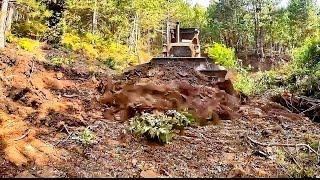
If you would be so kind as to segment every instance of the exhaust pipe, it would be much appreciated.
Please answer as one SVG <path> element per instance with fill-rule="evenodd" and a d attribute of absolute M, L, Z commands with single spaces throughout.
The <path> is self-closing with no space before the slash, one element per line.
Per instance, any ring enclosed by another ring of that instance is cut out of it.
<path fill-rule="evenodd" d="M 177 37 L 177 43 L 180 43 L 180 23 L 179 22 L 175 23 L 178 25 L 176 25 Z"/>

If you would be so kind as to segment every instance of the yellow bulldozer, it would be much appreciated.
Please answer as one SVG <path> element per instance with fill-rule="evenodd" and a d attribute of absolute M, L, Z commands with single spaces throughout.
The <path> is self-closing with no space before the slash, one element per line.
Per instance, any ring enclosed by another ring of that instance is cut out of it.
<path fill-rule="evenodd" d="M 200 35 L 200 31 L 196 28 L 181 28 L 179 22 L 174 23 L 170 22 L 167 22 L 166 29 L 164 34 L 166 38 L 165 42 L 164 40 L 162 55 L 159 57 L 152 58 L 152 62 L 161 63 L 168 63 L 174 61 L 182 61 L 187 63 L 194 67 L 198 71 L 208 76 L 215 76 L 219 78 L 225 78 L 227 71 L 222 67 L 217 65 L 211 60 L 206 57 L 201 57 Z"/>

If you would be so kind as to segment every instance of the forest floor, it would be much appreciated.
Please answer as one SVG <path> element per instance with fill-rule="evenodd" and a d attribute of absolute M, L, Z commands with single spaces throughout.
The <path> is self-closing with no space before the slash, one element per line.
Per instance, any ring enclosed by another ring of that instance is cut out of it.
<path fill-rule="evenodd" d="M 241 100 L 230 88 L 230 81 L 222 82 L 206 78 L 182 64 L 174 64 L 166 67 L 148 64 L 133 68 L 126 73 L 117 76 L 106 70 L 97 68 L 95 73 L 89 72 L 86 64 L 80 61 L 72 65 L 58 67 L 36 57 L 31 53 L 8 48 L 0 52 L 0 177 L 287 177 L 309 175 L 320 177 L 319 158 L 320 124 L 293 112 L 272 101 L 268 94 Z M 183 134 L 175 136 L 170 144 L 162 145 L 133 135 L 127 132 L 129 125 L 127 119 L 133 116 L 137 111 L 176 108 L 180 106 L 198 108 L 196 115 L 203 117 L 211 113 L 217 112 L 211 122 L 203 126 L 192 126 L 185 129 Z M 81 133 L 87 128 L 94 133 L 96 142 L 86 146 L 81 140 Z M 55 52 L 47 50 L 42 53 L 50 54 Z"/>

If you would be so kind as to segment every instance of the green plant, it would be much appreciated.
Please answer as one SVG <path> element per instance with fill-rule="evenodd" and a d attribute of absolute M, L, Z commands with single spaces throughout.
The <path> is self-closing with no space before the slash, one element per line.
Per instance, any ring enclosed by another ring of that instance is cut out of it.
<path fill-rule="evenodd" d="M 110 57 L 105 58 L 99 57 L 98 56 L 98 60 L 111 69 L 115 70 L 116 68 L 116 63 L 114 59 Z"/>
<path fill-rule="evenodd" d="M 253 95 L 256 91 L 256 87 L 255 80 L 250 76 L 249 72 L 245 71 L 238 73 L 236 80 L 234 84 L 235 89 L 236 89 L 244 94 L 248 96 Z"/>
<path fill-rule="evenodd" d="M 108 41 L 96 35 L 89 33 L 85 33 L 81 35 L 82 36 L 72 33 L 65 33 L 63 37 L 61 42 L 63 46 L 76 52 L 80 52 L 84 54 L 88 60 L 92 62 L 98 60 L 102 62 L 111 68 L 117 70 L 121 71 L 129 66 L 129 64 L 137 64 L 137 60 L 136 56 L 132 53 L 127 45 L 117 43 Z"/>
<path fill-rule="evenodd" d="M 95 143 L 96 142 L 95 138 L 96 140 L 95 134 L 94 136 L 93 132 L 88 129 L 85 129 L 81 134 L 80 139 L 79 139 L 82 144 L 86 145 L 90 145 Z"/>
<path fill-rule="evenodd" d="M 192 124 L 192 119 L 187 118 L 185 115 L 174 110 L 170 110 L 165 113 L 156 113 L 154 114 L 144 113 L 140 116 L 136 116 L 136 117 L 130 119 L 130 126 L 129 130 L 134 133 L 139 135 L 143 135 L 150 139 L 156 139 L 163 143 L 167 143 L 171 141 L 175 133 L 174 132 L 175 129 L 180 129 L 184 127 L 188 126 Z"/>
<path fill-rule="evenodd" d="M 90 130 L 87 128 L 82 131 L 80 132 L 75 132 L 71 137 L 71 139 L 76 141 L 81 144 L 85 146 L 87 146 L 95 144 L 97 142 L 95 134 Z"/>
<path fill-rule="evenodd" d="M 223 66 L 227 68 L 235 68 L 237 65 L 237 58 L 236 58 L 234 50 L 226 47 L 225 45 L 217 43 L 214 43 L 213 46 L 208 49 L 208 56 L 214 60 L 214 61 Z"/>
<path fill-rule="evenodd" d="M 82 134 L 81 139 L 82 143 L 87 145 L 89 144 L 93 144 L 95 142 L 95 138 L 94 134 L 90 131 L 91 130 L 85 129 Z"/>
<path fill-rule="evenodd" d="M 47 32 L 51 29 L 48 27 L 47 20 L 53 15 L 52 11 L 48 10 L 46 4 L 41 0 L 42 1 L 36 0 L 17 0 L 17 4 L 19 4 L 19 9 L 18 7 L 17 11 L 19 14 L 20 18 L 16 19 L 15 23 L 12 23 L 12 31 L 16 36 L 21 37 L 26 37 L 39 40 L 44 40 L 46 36 Z"/>
<path fill-rule="evenodd" d="M 69 65 L 70 65 L 74 63 L 74 59 L 70 58 L 59 57 L 55 57 L 50 60 L 53 64 L 60 66 L 64 64 Z"/>
<path fill-rule="evenodd" d="M 307 167 L 299 167 L 296 165 L 292 165 L 288 167 L 288 173 L 289 173 L 291 177 L 296 178 L 314 178 L 315 176 L 315 170 L 313 168 Z"/>
<path fill-rule="evenodd" d="M 289 66 L 290 72 L 289 70 L 286 76 L 286 81 L 288 88 L 292 91 L 294 91 L 304 95 L 312 96 L 316 98 L 320 98 L 319 88 L 320 78 L 320 39 L 316 37 L 307 39 L 302 47 L 298 48 L 293 51 L 293 56 L 294 58 L 292 62 Z"/>

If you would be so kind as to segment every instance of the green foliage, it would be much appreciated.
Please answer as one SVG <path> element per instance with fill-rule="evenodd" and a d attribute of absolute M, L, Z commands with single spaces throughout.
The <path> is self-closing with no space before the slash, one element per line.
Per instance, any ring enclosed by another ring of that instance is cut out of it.
<path fill-rule="evenodd" d="M 45 1 L 43 0 L 17 0 L 17 6 L 20 8 L 17 8 L 21 18 L 18 19 L 13 25 L 13 30 L 12 28 L 13 33 L 19 37 L 27 37 L 40 40 L 44 40 L 46 36 L 49 29 L 46 23 L 47 19 L 51 17 L 52 16 L 52 12 L 47 9 L 45 5 Z"/>
<path fill-rule="evenodd" d="M 92 131 L 88 130 L 90 129 L 85 129 L 82 133 L 80 140 L 82 143 L 82 144 L 86 145 L 90 145 L 95 143 L 96 142 L 95 137 L 95 136 Z"/>
<path fill-rule="evenodd" d="M 221 1 L 211 1 L 210 5 L 207 10 L 207 25 L 205 28 L 205 35 L 204 39 L 209 39 L 208 43 L 213 41 L 220 42 L 241 52 L 256 48 L 257 44 L 260 42 L 266 47 L 265 50 L 269 49 L 270 45 L 273 46 L 287 47 L 291 49 L 295 47 L 299 47 L 304 41 L 308 37 L 315 35 L 319 33 L 319 23 L 318 8 L 313 0 L 290 0 L 288 3 L 288 7 L 280 7 L 280 3 L 284 1 L 274 0 L 262 0 L 258 1 L 254 0 L 241 0 L 237 1 L 231 0 L 225 0 Z"/>
<path fill-rule="evenodd" d="M 278 92 L 279 89 L 280 91 L 283 85 L 284 87 L 284 79 L 283 75 L 279 72 L 273 70 L 262 72 L 252 73 L 249 71 L 244 69 L 240 69 L 237 76 L 236 81 L 234 84 L 234 87 L 245 95 L 250 96 L 263 93 L 267 91 L 268 90 L 274 90 L 274 92 Z"/>
<path fill-rule="evenodd" d="M 27 51 L 32 52 L 36 50 L 40 47 L 40 42 L 35 40 L 33 40 L 26 38 L 20 38 L 17 40 L 17 44 L 23 49 Z"/>
<path fill-rule="evenodd" d="M 272 70 L 269 71 L 256 73 L 256 74 L 254 78 L 256 88 L 255 89 L 256 93 L 262 93 L 268 90 L 278 88 L 282 86 L 283 77 L 281 77 L 280 73 L 276 71 Z"/>
<path fill-rule="evenodd" d="M 302 47 L 295 49 L 293 53 L 294 61 L 289 65 L 286 80 L 290 89 L 290 90 L 298 92 L 305 95 L 310 95 L 315 97 L 320 98 L 319 87 L 320 78 L 319 74 L 320 68 L 320 38 L 317 37 L 313 38 L 308 38 Z"/>
<path fill-rule="evenodd" d="M 248 96 L 255 94 L 256 89 L 256 85 L 254 79 L 251 77 L 249 72 L 245 71 L 239 73 L 236 78 L 236 82 L 234 84 L 235 89 L 236 89 L 244 94 Z"/>
<path fill-rule="evenodd" d="M 98 60 L 104 63 L 109 67 L 113 69 L 122 70 L 128 67 L 129 64 L 137 64 L 137 59 L 130 51 L 128 46 L 111 42 L 105 41 L 100 36 L 94 35 L 90 33 L 85 33 L 82 37 L 75 34 L 69 33 L 65 33 L 62 39 L 62 43 L 64 47 L 68 48 L 76 52 L 82 53 L 91 61 Z"/>
<path fill-rule="evenodd" d="M 80 143 L 85 146 L 89 146 L 95 144 L 96 142 L 96 137 L 92 131 L 86 128 L 82 132 L 78 132 L 72 135 L 71 139 L 75 140 L 79 143 Z"/>
<path fill-rule="evenodd" d="M 105 58 L 99 57 L 98 56 L 98 60 L 104 64 L 108 67 L 113 70 L 115 70 L 116 66 L 116 63 L 114 59 L 110 57 Z"/>
<path fill-rule="evenodd" d="M 138 64 L 138 61 L 136 56 L 130 52 L 130 50 L 128 46 L 120 44 L 115 43 L 111 42 L 113 43 L 109 43 L 106 48 L 108 48 L 102 53 L 105 55 L 110 58 L 114 59 L 115 63 L 116 61 L 115 69 L 122 70 L 128 67 L 130 63 L 131 64 L 134 65 Z"/>
<path fill-rule="evenodd" d="M 74 59 L 70 58 L 58 57 L 53 57 L 50 61 L 54 64 L 60 66 L 65 64 L 66 65 L 70 65 L 74 63 Z"/>
<path fill-rule="evenodd" d="M 225 45 L 217 43 L 214 43 L 213 46 L 208 49 L 208 53 L 209 57 L 219 64 L 227 68 L 235 68 L 237 65 L 237 58 L 236 58 L 234 50 L 231 49 L 226 47 Z"/>
<path fill-rule="evenodd" d="M 140 116 L 137 116 L 131 119 L 130 120 L 130 128 L 129 130 L 134 133 L 140 135 L 144 135 L 148 138 L 152 139 L 156 139 L 163 143 L 167 143 L 170 142 L 175 133 L 174 134 L 174 129 L 180 129 L 184 127 L 188 126 L 192 124 L 194 119 L 192 118 L 190 119 L 181 113 L 178 112 L 174 110 L 170 110 L 165 113 L 158 113 L 154 114 L 144 113 Z"/>
<path fill-rule="evenodd" d="M 304 167 L 300 168 L 299 166 L 295 165 L 291 165 L 290 167 L 289 165 L 288 171 L 291 177 L 296 178 L 314 178 L 316 173 L 314 169 L 309 167 Z"/>

